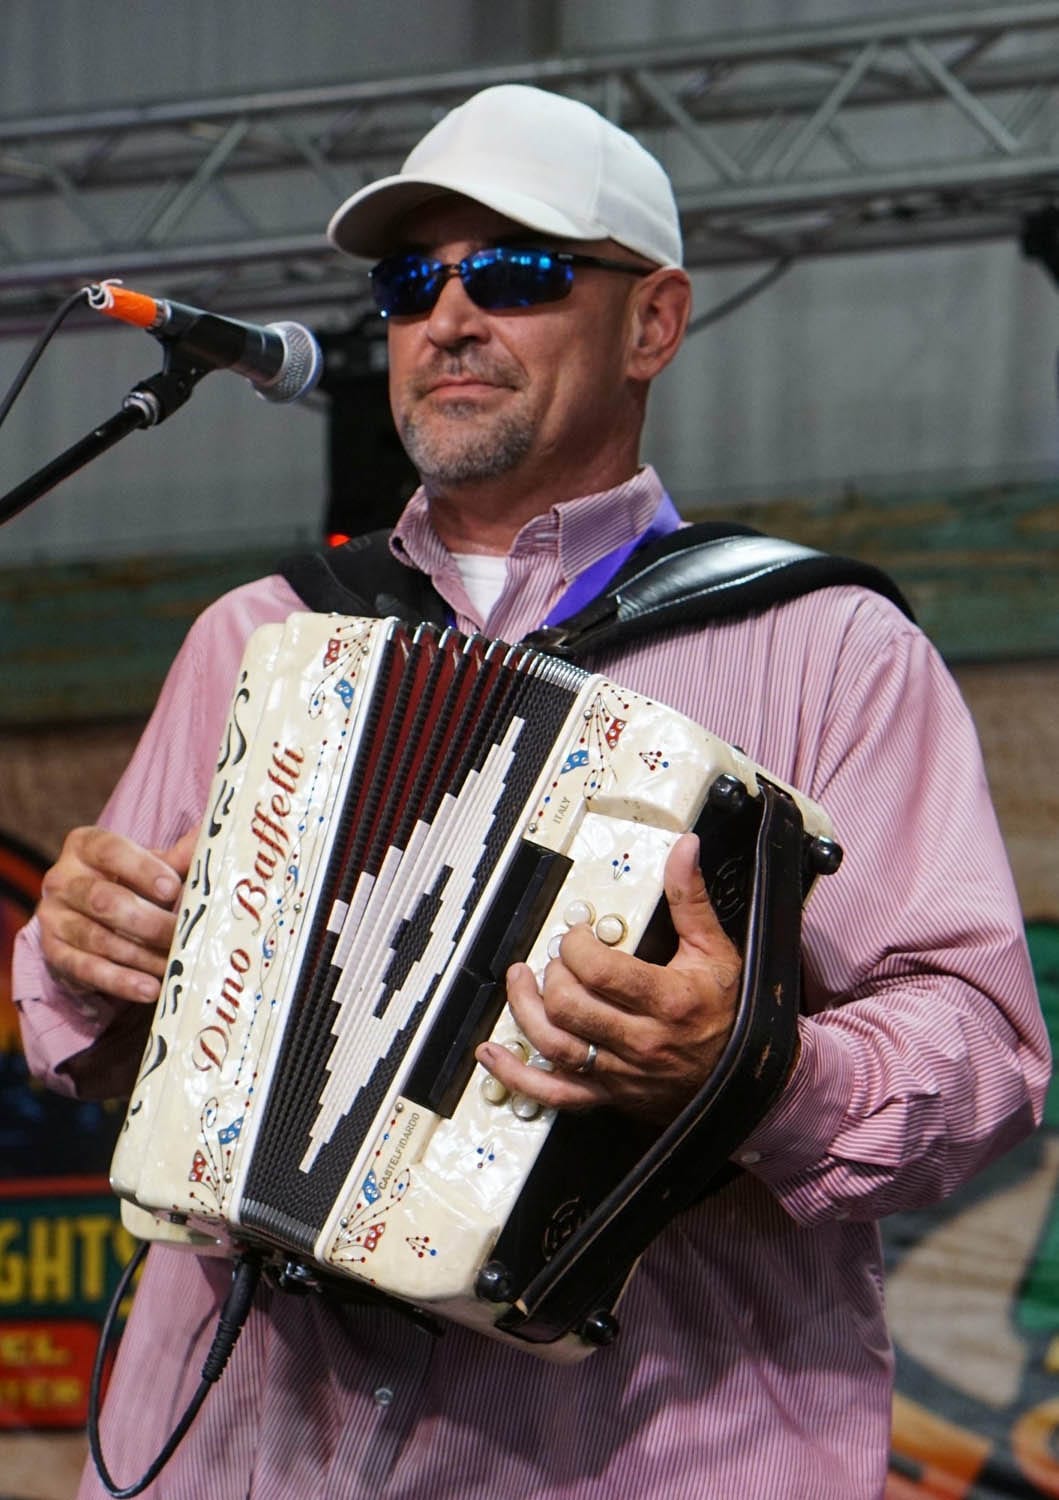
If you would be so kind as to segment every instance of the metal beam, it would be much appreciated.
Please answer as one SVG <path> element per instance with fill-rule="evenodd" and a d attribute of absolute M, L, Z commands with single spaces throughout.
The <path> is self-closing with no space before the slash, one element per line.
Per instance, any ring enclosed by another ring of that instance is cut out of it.
<path fill-rule="evenodd" d="M 398 164 L 412 144 L 453 102 L 492 82 L 527 81 L 584 99 L 647 140 L 671 170 L 682 210 L 690 266 L 721 266 L 773 259 L 1014 237 L 1026 216 L 1059 195 L 1059 2 L 966 5 L 916 14 L 731 34 L 503 66 L 394 77 L 366 77 L 335 84 L 0 120 L 0 335 L 24 332 L 81 281 L 108 275 L 134 276 L 153 290 L 195 300 L 195 286 L 209 285 L 213 306 L 316 308 L 336 301 L 362 311 L 360 283 L 324 241 L 321 227 L 338 196 Z"/>

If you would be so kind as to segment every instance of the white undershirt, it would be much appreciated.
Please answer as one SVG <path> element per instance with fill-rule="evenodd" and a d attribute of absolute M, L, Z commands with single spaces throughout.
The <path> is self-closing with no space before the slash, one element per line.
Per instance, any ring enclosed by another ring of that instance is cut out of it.
<path fill-rule="evenodd" d="M 467 594 L 484 624 L 503 589 L 506 578 L 506 556 L 490 554 L 463 554 L 453 553 L 453 558 L 459 570 Z"/>

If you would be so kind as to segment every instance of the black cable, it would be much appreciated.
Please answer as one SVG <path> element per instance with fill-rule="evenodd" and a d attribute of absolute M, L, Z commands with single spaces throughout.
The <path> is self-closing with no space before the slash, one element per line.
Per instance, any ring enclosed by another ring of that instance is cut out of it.
<path fill-rule="evenodd" d="M 49 342 L 65 319 L 80 302 L 87 301 L 90 288 L 82 287 L 61 305 L 38 338 L 33 348 L 17 374 L 11 387 L 0 403 L 0 426 L 3 423 Z"/>
<path fill-rule="evenodd" d="M 727 316 L 768 288 L 797 263 L 821 251 L 843 226 L 860 219 L 862 215 L 855 206 L 834 211 L 829 220 L 813 233 L 807 234 L 797 247 L 782 255 L 764 272 L 731 296 L 714 305 L 689 323 L 685 337 L 689 336 Z"/>
<path fill-rule="evenodd" d="M 168 1462 L 187 1432 L 213 1384 L 220 1378 L 246 1321 L 261 1274 L 261 1263 L 257 1257 L 243 1257 L 234 1265 L 232 1283 L 221 1311 L 216 1332 L 202 1368 L 200 1383 L 179 1421 L 156 1458 L 138 1481 L 120 1488 L 109 1472 L 102 1454 L 99 1429 L 99 1405 L 102 1374 L 118 1308 L 147 1251 L 147 1243 L 142 1241 L 122 1274 L 107 1310 L 98 1345 L 89 1389 L 88 1433 L 90 1451 L 100 1480 L 114 1500 L 130 1500 L 150 1485 Z"/>
<path fill-rule="evenodd" d="M 688 337 L 726 316 L 763 291 L 787 271 L 801 256 L 791 253 L 777 261 L 766 271 L 731 296 L 718 303 L 690 322 L 686 331 Z"/>

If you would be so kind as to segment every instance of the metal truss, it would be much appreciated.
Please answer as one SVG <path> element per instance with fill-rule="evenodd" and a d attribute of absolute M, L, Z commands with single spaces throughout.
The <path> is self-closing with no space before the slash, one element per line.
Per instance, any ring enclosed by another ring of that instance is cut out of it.
<path fill-rule="evenodd" d="M 1059 192 L 1059 4 L 1029 0 L 761 32 L 751 31 L 613 52 L 411 77 L 365 78 L 340 84 L 0 121 L 0 335 L 29 332 L 71 290 L 86 281 L 116 274 L 151 291 L 221 308 L 313 310 L 340 303 L 354 320 L 366 310 L 359 280 L 325 242 L 321 228 L 333 206 L 357 186 L 397 167 L 413 143 L 452 104 L 490 82 L 526 81 L 586 100 L 645 140 L 668 166 L 677 188 L 691 267 L 784 263 L 796 257 L 907 247 L 962 244 L 1018 236 L 1027 216 L 1051 204 Z"/>

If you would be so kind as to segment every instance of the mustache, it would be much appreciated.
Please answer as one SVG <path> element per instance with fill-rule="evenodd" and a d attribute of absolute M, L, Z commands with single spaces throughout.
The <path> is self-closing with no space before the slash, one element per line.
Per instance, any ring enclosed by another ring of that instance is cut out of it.
<path fill-rule="evenodd" d="M 476 380 L 487 384 L 518 389 L 525 383 L 521 370 L 511 362 L 496 360 L 476 350 L 467 350 L 457 354 L 447 353 L 435 358 L 411 375 L 407 383 L 407 390 L 415 397 L 426 395 L 441 381 L 452 379 Z"/>

